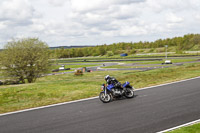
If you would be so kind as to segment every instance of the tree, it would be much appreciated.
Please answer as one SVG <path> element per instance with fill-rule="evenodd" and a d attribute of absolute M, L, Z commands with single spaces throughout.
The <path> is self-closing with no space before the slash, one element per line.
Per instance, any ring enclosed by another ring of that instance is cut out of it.
<path fill-rule="evenodd" d="M 88 56 L 89 54 L 89 48 L 87 47 L 85 48 L 83 48 L 83 54 L 84 56 Z"/>
<path fill-rule="evenodd" d="M 105 54 L 109 57 L 114 55 L 115 54 L 111 51 L 107 51 L 107 54 Z"/>
<path fill-rule="evenodd" d="M 84 56 L 83 51 L 81 48 L 78 48 L 76 51 L 76 57 L 83 57 Z"/>
<path fill-rule="evenodd" d="M 130 54 L 135 54 L 137 52 L 136 49 L 132 49 L 130 52 Z"/>
<path fill-rule="evenodd" d="M 26 39 L 17 40 L 13 40 L 13 41 L 6 44 L 2 53 L 2 58 L 1 63 L 4 68 L 4 74 L 5 74 L 11 78 L 17 79 L 18 80 L 23 83 L 25 83 L 26 78 L 29 83 L 36 82 L 34 81 L 44 73 L 48 71 L 49 65 L 49 60 L 48 62 L 49 56 L 49 49 L 47 44 L 41 41 L 36 38 L 24 38 Z"/>
<path fill-rule="evenodd" d="M 105 51 L 104 45 L 103 45 L 99 47 L 98 50 L 99 55 L 103 55 L 102 56 L 106 54 L 106 49 Z"/>

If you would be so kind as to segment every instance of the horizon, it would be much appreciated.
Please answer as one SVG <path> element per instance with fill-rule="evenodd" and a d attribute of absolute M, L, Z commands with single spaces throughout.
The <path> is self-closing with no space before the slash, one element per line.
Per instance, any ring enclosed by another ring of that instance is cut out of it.
<path fill-rule="evenodd" d="M 168 39 L 172 39 L 178 37 L 184 37 L 186 35 L 191 35 L 191 34 L 198 35 L 196 34 L 200 35 L 200 34 L 196 33 L 197 34 L 193 33 L 189 33 L 189 34 L 186 34 L 182 36 L 176 36 L 168 38 L 159 38 L 153 41 L 142 41 L 142 40 L 135 42 L 130 41 L 128 42 L 115 42 L 108 44 L 93 45 L 64 45 L 50 46 L 47 44 L 49 47 L 50 48 L 57 48 L 68 47 L 72 48 L 75 47 L 79 48 L 84 47 L 92 47 L 106 45 L 111 45 L 121 43 L 131 43 L 135 44 L 133 43 L 143 42 L 147 42 L 151 43 L 161 39 L 162 40 Z M 0 50 L 3 50 L 3 48 L 0 48 Z M 42 39 L 41 41 L 43 41 Z"/>

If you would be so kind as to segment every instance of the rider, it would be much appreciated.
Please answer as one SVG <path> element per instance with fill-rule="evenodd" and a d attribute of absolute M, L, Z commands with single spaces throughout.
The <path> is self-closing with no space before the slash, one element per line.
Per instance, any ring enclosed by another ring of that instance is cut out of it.
<path fill-rule="evenodd" d="M 123 90 L 123 88 L 120 82 L 115 79 L 114 77 L 109 77 L 111 76 L 107 75 L 106 74 L 105 79 L 108 85 L 112 84 L 117 88 L 119 88 Z"/>

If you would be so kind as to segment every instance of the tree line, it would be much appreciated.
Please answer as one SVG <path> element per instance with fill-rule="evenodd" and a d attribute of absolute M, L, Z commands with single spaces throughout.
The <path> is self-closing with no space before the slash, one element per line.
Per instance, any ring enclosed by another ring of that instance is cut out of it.
<path fill-rule="evenodd" d="M 168 47 L 174 46 L 175 48 L 175 52 L 180 53 L 185 50 L 189 50 L 195 46 L 196 46 L 196 49 L 200 49 L 200 34 L 188 34 L 181 37 L 176 37 L 172 38 L 160 39 L 157 40 L 152 42 L 146 41 L 141 41 L 133 43 L 134 42 L 123 42 L 115 43 L 108 45 L 106 44 L 98 46 L 93 47 L 77 48 L 66 49 L 62 48 L 51 50 L 51 55 L 53 55 L 58 58 L 65 58 L 80 57 L 95 56 L 99 56 L 108 55 L 109 56 L 118 54 L 123 53 L 133 54 L 137 52 L 140 49 L 152 49 L 165 47 L 165 45 L 168 45 Z"/>

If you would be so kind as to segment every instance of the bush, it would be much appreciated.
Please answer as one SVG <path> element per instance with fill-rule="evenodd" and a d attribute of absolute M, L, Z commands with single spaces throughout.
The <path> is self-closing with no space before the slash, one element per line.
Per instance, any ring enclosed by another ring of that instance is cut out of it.
<path fill-rule="evenodd" d="M 3 85 L 3 83 L 4 82 L 0 81 L 0 85 Z"/>
<path fill-rule="evenodd" d="M 109 58 L 109 56 L 113 56 L 115 54 L 111 51 L 107 51 L 107 54 L 106 54 Z"/>
<path fill-rule="evenodd" d="M 151 48 L 149 51 L 150 53 L 154 52 L 155 49 Z"/>
<path fill-rule="evenodd" d="M 3 85 L 9 85 L 20 84 L 20 81 L 16 80 L 14 80 L 8 79 L 10 80 L 5 80 L 3 83 Z"/>
<path fill-rule="evenodd" d="M 141 49 L 140 48 L 139 53 L 143 53 L 144 51 L 145 50 Z"/>
<path fill-rule="evenodd" d="M 76 76 L 82 76 L 83 74 L 82 70 L 78 70 L 73 74 Z"/>
<path fill-rule="evenodd" d="M 165 48 L 158 48 L 157 47 L 156 52 L 161 53 L 161 52 L 165 52 Z"/>
<path fill-rule="evenodd" d="M 132 49 L 130 52 L 130 54 L 136 54 L 137 50 L 136 52 L 136 49 Z"/>
<path fill-rule="evenodd" d="M 55 69 L 53 70 L 51 71 L 53 72 L 59 72 L 59 69 Z"/>
<path fill-rule="evenodd" d="M 176 54 L 182 54 L 185 53 L 181 50 L 176 50 Z"/>

